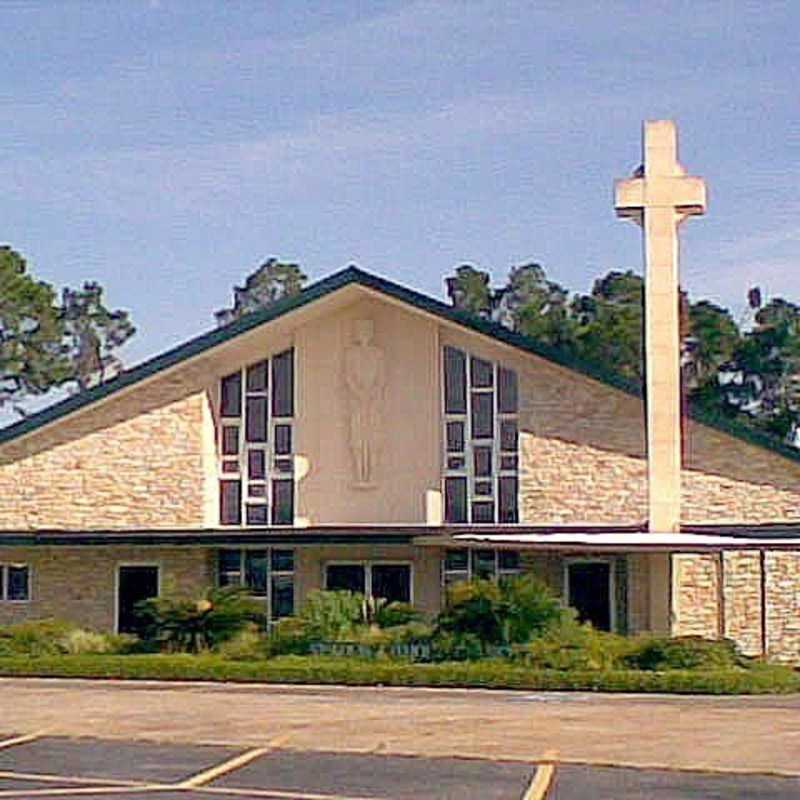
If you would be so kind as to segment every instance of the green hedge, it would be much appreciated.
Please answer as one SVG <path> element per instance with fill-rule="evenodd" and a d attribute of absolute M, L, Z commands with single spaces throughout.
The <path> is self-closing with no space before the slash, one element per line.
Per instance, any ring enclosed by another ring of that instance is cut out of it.
<path fill-rule="evenodd" d="M 581 690 L 613 692 L 656 692 L 712 694 L 750 694 L 800 692 L 800 673 L 786 667 L 759 664 L 751 668 L 701 671 L 675 670 L 656 672 L 625 670 L 603 671 L 573 671 L 539 670 L 498 660 L 420 664 L 347 658 L 287 656 L 255 661 L 231 661 L 214 655 L 85 655 L 0 658 L 0 676 L 20 676 L 220 681 L 303 684 L 374 685 L 549 690 Z"/>

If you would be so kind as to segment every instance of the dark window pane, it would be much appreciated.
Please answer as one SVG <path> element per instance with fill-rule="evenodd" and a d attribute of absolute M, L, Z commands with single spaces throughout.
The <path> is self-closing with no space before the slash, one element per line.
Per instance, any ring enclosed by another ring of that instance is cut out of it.
<path fill-rule="evenodd" d="M 494 523 L 494 503 L 487 501 L 476 501 L 472 503 L 472 523 Z"/>
<path fill-rule="evenodd" d="M 248 525 L 264 525 L 268 524 L 268 507 L 264 504 L 248 504 L 246 507 L 246 521 Z"/>
<path fill-rule="evenodd" d="M 294 550 L 272 550 L 271 555 L 271 569 L 275 572 L 290 572 L 294 571 Z"/>
<path fill-rule="evenodd" d="M 16 566 L 12 565 L 8 567 L 8 585 L 7 594 L 8 600 L 21 601 L 25 601 L 29 600 L 29 569 L 26 565 Z"/>
<path fill-rule="evenodd" d="M 494 428 L 493 419 L 494 415 L 493 402 L 493 395 L 490 393 L 472 393 L 472 439 L 493 438 L 494 434 Z"/>
<path fill-rule="evenodd" d="M 517 422 L 513 420 L 505 420 L 500 422 L 500 444 L 503 451 L 516 452 L 518 448 L 518 433 Z"/>
<path fill-rule="evenodd" d="M 292 348 L 273 357 L 272 362 L 272 412 L 274 417 L 292 417 L 294 412 L 294 399 L 293 374 L 294 352 Z"/>
<path fill-rule="evenodd" d="M 287 455 L 292 453 L 292 426 L 285 424 L 280 424 L 275 426 L 274 432 L 275 442 L 275 453 L 278 455 Z"/>
<path fill-rule="evenodd" d="M 239 461 L 235 460 L 225 459 L 222 464 L 222 469 L 223 473 L 239 473 Z"/>
<path fill-rule="evenodd" d="M 237 455 L 239 451 L 239 426 L 224 426 L 222 430 L 222 455 Z"/>
<path fill-rule="evenodd" d="M 265 452 L 261 450 L 248 450 L 248 477 L 251 479 L 264 479 L 266 475 L 266 463 Z"/>
<path fill-rule="evenodd" d="M 273 620 L 294 615 L 294 578 L 290 575 L 281 575 L 279 576 L 273 576 L 271 580 L 272 585 L 271 614 Z"/>
<path fill-rule="evenodd" d="M 480 480 L 481 481 L 476 481 L 474 486 L 475 490 L 475 495 L 482 496 L 492 496 L 492 481 Z"/>
<path fill-rule="evenodd" d="M 444 354 L 445 413 L 466 413 L 466 357 L 463 352 L 451 347 L 444 347 Z"/>
<path fill-rule="evenodd" d="M 467 522 L 467 481 L 466 477 L 447 477 L 445 480 L 445 522 L 458 524 Z"/>
<path fill-rule="evenodd" d="M 294 522 L 294 481 L 291 479 L 279 479 L 272 482 L 272 522 L 276 525 L 292 525 Z"/>
<path fill-rule="evenodd" d="M 266 484 L 260 483 L 252 483 L 248 485 L 248 496 L 254 498 L 264 498 L 267 496 L 266 489 Z"/>
<path fill-rule="evenodd" d="M 461 470 L 465 468 L 466 462 L 464 456 L 458 456 L 456 457 L 449 457 L 447 460 L 447 468 L 455 470 Z"/>
<path fill-rule="evenodd" d="M 492 447 L 474 447 L 473 451 L 474 471 L 475 476 L 482 477 L 488 477 L 492 475 Z"/>
<path fill-rule="evenodd" d="M 289 473 L 293 473 L 293 460 L 290 458 L 280 458 L 274 460 L 274 467 L 276 471 L 280 472 Z"/>
<path fill-rule="evenodd" d="M 219 551 L 218 556 L 218 582 L 219 586 L 235 585 L 241 585 L 241 551 L 237 550 L 224 549 Z"/>
<path fill-rule="evenodd" d="M 372 583 L 371 588 L 373 597 L 384 598 L 389 602 L 400 602 L 409 603 L 411 599 L 411 571 L 409 565 L 395 564 L 374 564 L 371 569 L 371 575 Z"/>
<path fill-rule="evenodd" d="M 236 372 L 221 379 L 221 405 L 220 412 L 223 417 L 233 416 L 238 418 L 241 414 L 241 372 Z"/>
<path fill-rule="evenodd" d="M 518 409 L 518 385 L 516 372 L 512 370 L 500 367 L 498 371 L 498 409 L 500 413 L 517 413 Z"/>
<path fill-rule="evenodd" d="M 493 579 L 495 575 L 495 551 L 491 549 L 479 549 L 471 551 L 472 561 L 472 575 L 475 578 L 488 579 Z"/>
<path fill-rule="evenodd" d="M 266 360 L 250 366 L 247 370 L 246 386 L 247 392 L 266 392 L 267 386 L 267 371 L 268 363 Z"/>
<path fill-rule="evenodd" d="M 5 571 L 2 565 L 0 565 L 0 600 L 6 599 L 5 584 Z"/>
<path fill-rule="evenodd" d="M 445 554 L 445 571 L 467 571 L 469 566 L 468 560 L 469 558 L 469 550 L 465 548 L 461 549 L 448 549 Z"/>
<path fill-rule="evenodd" d="M 446 423 L 447 451 L 459 453 L 464 451 L 465 436 L 464 423 L 460 421 L 454 421 Z"/>
<path fill-rule="evenodd" d="M 517 456 L 502 456 L 500 466 L 501 470 L 506 471 L 512 471 L 516 472 L 518 468 L 518 460 Z"/>
<path fill-rule="evenodd" d="M 514 523 L 518 522 L 518 482 L 516 477 L 501 477 L 499 480 L 499 521 L 502 523 Z"/>
<path fill-rule="evenodd" d="M 220 480 L 220 523 L 223 525 L 237 525 L 241 524 L 241 482 L 238 480 Z"/>
<path fill-rule="evenodd" d="M 470 365 L 471 381 L 472 388 L 488 388 L 493 386 L 493 367 L 492 363 L 472 356 Z"/>
<path fill-rule="evenodd" d="M 266 551 L 258 550 L 246 550 L 244 554 L 245 560 L 245 585 L 252 594 L 262 596 L 266 596 L 267 584 L 267 555 Z"/>
<path fill-rule="evenodd" d="M 520 569 L 520 554 L 518 551 L 508 550 L 500 550 L 498 553 L 498 565 L 499 569 L 508 571 Z"/>
<path fill-rule="evenodd" d="M 266 397 L 248 397 L 246 400 L 246 441 L 251 442 L 265 442 L 267 439 L 267 401 Z"/>
<path fill-rule="evenodd" d="M 363 594 L 366 590 L 366 585 L 365 566 L 358 564 L 329 564 L 326 568 L 326 588 L 330 591 L 349 591 Z"/>

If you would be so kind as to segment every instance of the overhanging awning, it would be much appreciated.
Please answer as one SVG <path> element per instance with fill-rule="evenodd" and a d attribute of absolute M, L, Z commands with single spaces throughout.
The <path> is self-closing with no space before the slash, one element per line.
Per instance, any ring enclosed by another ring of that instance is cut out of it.
<path fill-rule="evenodd" d="M 513 549 L 564 551 L 649 552 L 695 552 L 750 549 L 787 550 L 800 550 L 800 536 L 789 537 L 703 534 L 695 533 L 620 532 L 588 533 L 571 532 L 567 533 L 486 533 L 461 533 L 452 537 L 454 541 L 468 545 L 472 544 Z"/>

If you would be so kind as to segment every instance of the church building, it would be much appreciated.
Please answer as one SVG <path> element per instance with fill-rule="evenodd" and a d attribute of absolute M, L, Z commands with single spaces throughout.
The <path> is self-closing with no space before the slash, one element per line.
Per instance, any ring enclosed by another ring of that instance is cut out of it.
<path fill-rule="evenodd" d="M 297 612 L 312 589 L 350 589 L 438 612 L 448 583 L 471 577 L 496 579 L 524 571 L 539 575 L 585 619 L 607 630 L 732 638 L 747 653 L 800 664 L 800 452 L 714 419 L 681 415 L 678 376 L 676 236 L 678 221 L 704 207 L 704 186 L 683 173 L 674 156 L 674 127 L 647 122 L 644 168 L 617 187 L 617 211 L 641 223 L 645 236 L 648 385 L 644 393 L 612 372 L 570 358 L 508 329 L 351 266 L 279 302 L 193 340 L 0 431 L 0 623 L 57 616 L 100 631 L 135 631 L 138 600 L 173 589 L 196 596 L 210 585 L 242 585 L 262 600 L 271 621 Z"/>

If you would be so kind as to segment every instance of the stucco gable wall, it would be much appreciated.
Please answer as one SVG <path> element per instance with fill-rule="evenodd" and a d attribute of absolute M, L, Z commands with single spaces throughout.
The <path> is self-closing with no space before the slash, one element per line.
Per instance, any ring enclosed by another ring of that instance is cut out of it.
<path fill-rule="evenodd" d="M 210 497 L 204 450 L 209 447 L 209 414 L 205 391 L 198 390 L 199 376 L 189 368 L 170 377 L 155 380 L 2 447 L 0 454 L 0 530 L 24 530 L 48 528 L 75 529 L 186 527 L 202 527 L 205 521 Z"/>

